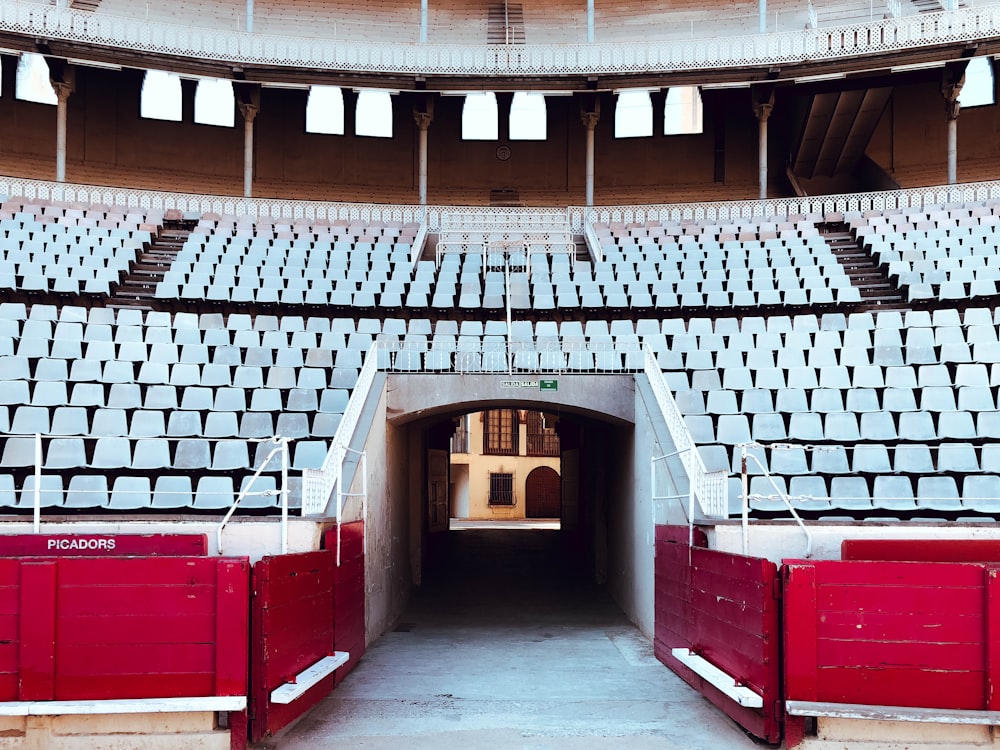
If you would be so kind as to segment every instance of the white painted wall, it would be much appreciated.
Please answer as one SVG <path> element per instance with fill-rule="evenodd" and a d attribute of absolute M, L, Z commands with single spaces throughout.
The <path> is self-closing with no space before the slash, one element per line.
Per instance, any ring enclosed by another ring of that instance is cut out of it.
<path fill-rule="evenodd" d="M 962 523 L 956 522 L 923 524 L 906 521 L 881 523 L 871 522 L 807 522 L 807 527 L 813 537 L 813 560 L 840 560 L 840 544 L 845 539 L 1000 539 L 1000 528 L 997 524 Z M 796 523 L 784 521 L 752 521 L 749 528 L 749 554 L 779 563 L 784 559 L 799 559 L 804 556 L 806 547 L 805 536 Z M 740 523 L 733 521 L 706 528 L 709 547 L 739 554 L 743 553 L 743 537 Z"/>

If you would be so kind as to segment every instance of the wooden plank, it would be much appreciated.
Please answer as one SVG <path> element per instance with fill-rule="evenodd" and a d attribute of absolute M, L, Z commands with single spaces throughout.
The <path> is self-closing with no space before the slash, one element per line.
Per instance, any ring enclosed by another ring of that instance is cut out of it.
<path fill-rule="evenodd" d="M 784 623 L 783 632 L 785 648 L 785 682 L 786 694 L 789 699 L 812 701 L 818 700 L 817 628 L 816 571 L 813 565 L 794 565 L 785 566 L 784 591 Z"/>
<path fill-rule="evenodd" d="M 985 706 L 985 671 L 937 672 L 914 668 L 897 668 L 874 665 L 854 668 L 834 667 L 818 669 L 819 686 L 816 700 L 836 702 L 880 705 L 886 696 L 891 696 L 897 705 L 923 708 L 966 709 L 978 710 Z M 799 700 L 793 693 L 789 690 L 788 699 Z"/>
<path fill-rule="evenodd" d="M 202 534 L 21 534 L 0 535 L 0 556 L 8 557 L 105 556 L 202 556 L 207 554 L 207 536 Z"/>
<path fill-rule="evenodd" d="M 161 674 L 198 673 L 214 673 L 216 647 L 214 643 L 186 643 L 178 644 L 150 643 L 93 645 L 68 644 L 56 642 L 57 674 L 59 679 L 72 676 L 130 674 L 141 671 L 149 675 L 152 679 Z"/>
<path fill-rule="evenodd" d="M 24 562 L 21 566 L 21 614 L 19 666 L 20 672 L 20 689 L 18 697 L 22 700 L 50 700 L 55 698 L 56 602 L 57 564 L 53 561 L 40 562 Z"/>
<path fill-rule="evenodd" d="M 657 542 L 676 543 L 687 546 L 689 538 L 689 527 L 676 525 L 657 525 L 655 528 L 655 538 Z M 694 530 L 694 545 L 697 547 L 703 547 L 707 545 L 707 538 L 703 530 L 696 527 Z"/>
<path fill-rule="evenodd" d="M 68 646 L 87 644 L 153 643 L 213 643 L 216 631 L 216 617 L 212 614 L 151 614 L 100 616 L 65 616 L 60 613 L 57 626 L 57 640 Z"/>
<path fill-rule="evenodd" d="M 985 671 L 985 647 L 980 637 L 980 641 L 969 643 L 935 643 L 923 641 L 903 641 L 830 640 L 820 637 L 817 641 L 817 658 L 820 668 L 839 667 L 851 668 L 860 665 L 869 665 L 880 668 L 904 667 L 933 672 L 946 672 Z"/>
<path fill-rule="evenodd" d="M 272 703 L 288 704 L 303 696 L 307 691 L 349 660 L 350 656 L 348 652 L 337 651 L 332 655 L 323 658 L 296 675 L 292 682 L 288 682 L 272 691 L 270 698 Z"/>
<path fill-rule="evenodd" d="M 59 676 L 56 698 L 60 700 L 107 700 L 169 698 L 189 696 L 214 696 L 214 673 L 210 670 L 203 673 L 172 673 L 152 675 L 146 673 L 101 675 L 99 679 L 91 675 Z M 136 670 L 142 670 L 140 664 Z"/>
<path fill-rule="evenodd" d="M 60 585 L 68 587 L 81 586 L 155 585 L 159 584 L 176 585 L 180 583 L 186 585 L 215 584 L 217 558 L 165 557 L 144 557 L 130 558 L 96 557 L 92 558 L 67 558 L 60 570 Z"/>
<path fill-rule="evenodd" d="M 215 682 L 214 691 L 216 695 L 247 695 L 249 675 L 249 643 L 250 629 L 249 616 L 250 566 L 247 558 L 218 561 L 216 607 L 215 660 L 214 664 Z"/>
<path fill-rule="evenodd" d="M 763 708 L 763 699 L 761 695 L 745 686 L 737 684 L 735 678 L 720 669 L 697 654 L 693 653 L 688 649 L 678 648 L 672 650 L 672 655 L 701 677 L 707 680 L 720 691 L 740 705 L 753 708 Z"/>
<path fill-rule="evenodd" d="M 72 616 L 94 616 L 120 614 L 169 612 L 189 614 L 211 614 L 215 612 L 217 589 L 213 583 L 192 585 L 150 585 L 143 586 L 138 584 L 98 586 L 80 586 L 59 588 L 59 603 L 60 611 Z"/>
<path fill-rule="evenodd" d="M 841 545 L 841 556 L 843 560 L 864 560 L 947 562 L 1000 562 L 1000 540 L 990 539 L 844 539 Z"/>
<path fill-rule="evenodd" d="M 998 568 L 989 565 L 985 571 L 985 611 L 982 631 L 984 635 L 986 666 L 986 708 L 990 711 L 1000 711 L 1000 577 Z"/>
<path fill-rule="evenodd" d="M 900 632 L 900 618 L 907 616 L 896 613 L 875 613 L 867 611 L 824 611 L 822 620 L 817 625 L 819 637 L 834 639 L 853 639 L 873 641 L 898 639 Z M 922 613 L 919 618 L 911 614 L 908 630 L 913 641 L 972 642 L 977 638 L 982 639 L 986 620 L 981 613 L 942 613 Z"/>
<path fill-rule="evenodd" d="M 853 561 L 820 561 L 816 563 L 818 584 L 826 586 L 875 586 L 896 584 L 902 586 L 920 586 L 934 588 L 974 588 L 982 586 L 981 565 L 965 563 L 883 562 Z"/>
<path fill-rule="evenodd" d="M 939 617 L 950 612 L 982 612 L 983 600 L 982 582 L 978 587 L 958 588 L 912 586 L 851 586 L 823 585 L 818 587 L 816 598 L 818 612 L 859 612 L 918 617 Z"/>
<path fill-rule="evenodd" d="M 268 556 L 263 559 L 269 563 L 261 568 L 262 580 L 272 581 L 277 580 L 283 580 L 300 576 L 306 576 L 312 573 L 329 573 L 334 566 L 334 558 L 329 550 L 319 550 L 310 552 L 281 555 Z"/>
<path fill-rule="evenodd" d="M 786 711 L 789 715 L 885 721 L 898 721 L 966 725 L 1000 725 L 1000 712 L 993 711 L 965 710 L 858 704 L 827 702 L 806 702 L 788 700 L 786 704 Z"/>

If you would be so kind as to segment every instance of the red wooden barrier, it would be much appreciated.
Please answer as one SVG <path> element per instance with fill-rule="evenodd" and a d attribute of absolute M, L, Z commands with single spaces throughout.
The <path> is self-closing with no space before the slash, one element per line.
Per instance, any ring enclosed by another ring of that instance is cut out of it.
<path fill-rule="evenodd" d="M 113 556 L 202 556 L 207 554 L 207 537 L 203 534 L 21 534 L 15 535 L 0 535 L 0 556 L 6 557 Z"/>
<path fill-rule="evenodd" d="M 1000 562 L 1000 540 L 990 539 L 845 539 L 841 545 L 841 557 L 845 560 L 921 561 L 928 562 Z"/>
<path fill-rule="evenodd" d="M 781 711 L 779 645 L 779 603 L 775 596 L 778 581 L 776 565 L 766 560 L 688 546 L 687 527 L 657 527 L 655 582 L 655 652 L 658 658 L 754 735 L 772 743 L 781 739 Z M 741 706 L 674 658 L 671 653 L 672 648 L 688 648 L 764 697 L 764 707 L 759 709 Z"/>
<path fill-rule="evenodd" d="M 337 685 L 345 678 L 361 659 L 365 651 L 365 598 L 364 521 L 342 524 L 340 544 L 340 566 L 335 568 L 334 599 L 334 608 L 333 612 L 336 650 L 350 653 L 350 660 L 337 670 L 335 677 Z M 327 548 L 336 552 L 336 528 L 327 532 L 326 543 Z"/>
<path fill-rule="evenodd" d="M 995 645 L 1000 626 L 995 569 L 983 564 L 862 561 L 793 561 L 785 566 L 785 696 L 790 700 L 949 709 L 994 710 L 1000 703 L 993 690 L 1000 672 Z"/>
<path fill-rule="evenodd" d="M 86 700 L 247 695 L 249 565 L 245 559 L 153 558 L 120 558 L 0 559 L 0 684 L 0 701 Z"/>
<path fill-rule="evenodd" d="M 272 703 L 270 697 L 273 690 L 294 679 L 296 675 L 334 652 L 333 608 L 334 596 L 334 554 L 328 550 L 314 552 L 266 557 L 254 565 L 254 593 L 252 613 L 253 642 L 250 738 L 258 741 L 276 732 L 316 704 L 334 688 L 334 675 L 327 676 L 289 704 Z"/>

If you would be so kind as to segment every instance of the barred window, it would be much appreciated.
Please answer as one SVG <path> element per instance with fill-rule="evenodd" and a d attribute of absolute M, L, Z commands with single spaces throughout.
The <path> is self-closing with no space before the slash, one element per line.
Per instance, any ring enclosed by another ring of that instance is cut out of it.
<path fill-rule="evenodd" d="M 487 455 L 519 455 L 519 422 L 517 409 L 496 409 L 483 412 L 484 430 L 484 440 L 483 453 Z"/>
<path fill-rule="evenodd" d="M 489 505 L 513 506 L 515 504 L 514 500 L 513 473 L 490 472 L 490 484 Z"/>
<path fill-rule="evenodd" d="M 533 411 L 527 413 L 526 425 L 527 456 L 560 456 L 559 438 L 555 428 L 555 418 L 551 415 L 547 415 L 541 412 Z"/>

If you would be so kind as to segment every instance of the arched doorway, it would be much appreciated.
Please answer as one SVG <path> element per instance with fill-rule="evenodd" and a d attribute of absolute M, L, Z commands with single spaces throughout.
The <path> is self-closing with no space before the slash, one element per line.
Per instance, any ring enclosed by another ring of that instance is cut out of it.
<path fill-rule="evenodd" d="M 561 514 L 561 482 L 559 473 L 549 467 L 537 467 L 528 474 L 525 483 L 525 517 L 530 518 L 559 518 Z"/>

